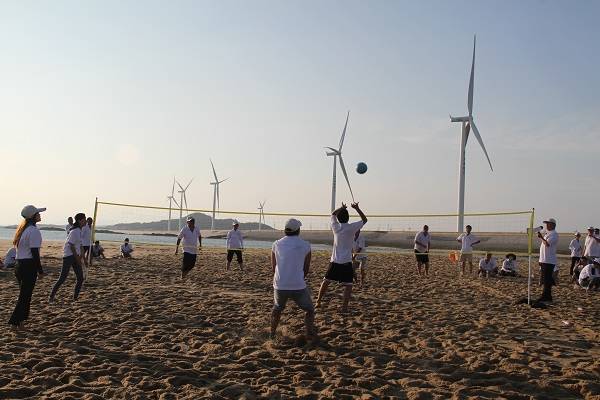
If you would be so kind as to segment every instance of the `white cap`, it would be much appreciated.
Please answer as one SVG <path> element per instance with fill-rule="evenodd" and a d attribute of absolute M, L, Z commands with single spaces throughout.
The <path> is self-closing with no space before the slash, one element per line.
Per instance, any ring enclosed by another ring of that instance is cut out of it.
<path fill-rule="evenodd" d="M 290 219 L 288 219 L 285 224 L 285 231 L 292 232 L 298 231 L 302 225 L 302 224 L 299 220 L 292 218 Z"/>
<path fill-rule="evenodd" d="M 576 236 L 580 236 L 581 235 L 579 231 L 575 231 L 574 235 Z"/>
<path fill-rule="evenodd" d="M 549 220 L 544 220 L 543 223 L 554 223 L 552 224 L 556 225 L 556 219 L 552 218 L 547 219 Z"/>
<path fill-rule="evenodd" d="M 594 227 L 592 226 L 590 226 L 586 229 L 590 230 L 594 230 Z"/>
<path fill-rule="evenodd" d="M 22 209 L 21 213 L 22 217 L 28 219 L 32 218 L 36 213 L 40 213 L 41 212 L 46 211 L 46 208 L 38 208 L 32 205 L 27 205 Z"/>
<path fill-rule="evenodd" d="M 192 216 L 188 216 L 186 219 L 187 222 L 194 221 L 195 223 L 195 218 Z"/>
<path fill-rule="evenodd" d="M 239 225 L 239 223 L 237 219 L 233 219 L 232 222 L 232 226 Z"/>

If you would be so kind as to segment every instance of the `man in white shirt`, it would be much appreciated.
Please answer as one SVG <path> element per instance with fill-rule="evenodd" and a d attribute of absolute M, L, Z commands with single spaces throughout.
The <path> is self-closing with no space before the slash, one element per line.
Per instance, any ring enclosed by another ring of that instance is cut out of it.
<path fill-rule="evenodd" d="M 497 273 L 501 276 L 517 276 L 517 270 L 516 255 L 512 253 L 510 253 L 505 256 L 505 260 L 503 262 L 500 271 Z"/>
<path fill-rule="evenodd" d="M 82 244 L 83 252 L 82 256 L 86 265 L 87 265 L 90 260 L 91 236 L 93 219 L 89 216 L 86 221 L 86 225 L 81 228 Z"/>
<path fill-rule="evenodd" d="M 73 217 L 68 217 L 67 222 L 68 222 L 66 226 L 65 227 L 66 234 L 68 235 L 70 231 L 73 227 Z"/>
<path fill-rule="evenodd" d="M 427 277 L 429 266 L 429 260 L 428 255 L 430 248 L 430 236 L 428 232 L 428 225 L 424 225 L 423 230 L 415 235 L 414 242 L 414 251 L 416 258 L 418 273 L 420 277 L 422 274 L 422 266 L 424 266 L 425 274 Z"/>
<path fill-rule="evenodd" d="M 201 234 L 199 228 L 195 226 L 195 219 L 192 217 L 187 217 L 187 226 L 182 228 L 178 236 L 176 246 L 175 254 L 178 254 L 179 246 L 183 238 L 183 255 L 181 271 L 181 279 L 184 279 L 187 275 L 194 267 L 197 260 L 197 253 L 198 249 L 201 249 Z"/>
<path fill-rule="evenodd" d="M 581 235 L 579 232 L 575 232 L 575 238 L 570 242 L 569 247 L 571 254 L 571 259 L 570 276 L 573 276 L 573 271 L 575 266 L 583 255 L 583 249 L 580 240 Z"/>
<path fill-rule="evenodd" d="M 129 242 L 129 238 L 125 238 L 124 242 L 120 247 L 121 256 L 124 258 L 130 258 L 133 251 L 133 247 L 131 246 Z"/>
<path fill-rule="evenodd" d="M 356 280 L 356 270 L 359 269 L 360 275 L 360 279 L 359 283 L 361 287 L 365 285 L 366 281 L 366 275 L 367 261 L 368 259 L 366 251 L 366 244 L 365 239 L 360 230 L 355 233 L 353 245 L 353 265 L 355 277 Z"/>
<path fill-rule="evenodd" d="M 299 308 L 305 311 L 305 328 L 307 339 L 311 340 L 316 338 L 314 319 L 315 313 L 309 289 L 306 284 L 306 279 L 310 269 L 311 253 L 310 244 L 299 237 L 301 222 L 292 218 L 285 222 L 285 236 L 272 244 L 271 263 L 273 274 L 274 302 L 271 318 L 271 338 L 275 337 L 277 327 L 282 313 L 288 300 L 293 300 Z"/>
<path fill-rule="evenodd" d="M 5 256 L 4 263 L 4 268 L 12 268 L 16 266 L 16 258 L 17 252 L 15 247 L 11 247 L 7 252 Z"/>
<path fill-rule="evenodd" d="M 471 233 L 472 227 L 468 224 L 465 228 L 466 232 L 461 234 L 457 239 L 458 242 L 461 243 L 461 254 L 460 252 L 461 271 L 463 276 L 465 273 L 465 268 L 467 261 L 469 264 L 469 271 L 471 275 L 473 268 L 472 256 L 473 250 L 473 246 L 480 243 L 480 240 L 476 236 Z"/>
<path fill-rule="evenodd" d="M 480 258 L 479 264 L 478 276 L 482 277 L 486 276 L 485 277 L 489 278 L 489 277 L 497 274 L 497 266 L 496 259 L 492 257 L 492 253 L 487 252 L 485 258 Z"/>
<path fill-rule="evenodd" d="M 538 300 L 544 302 L 552 302 L 552 296 L 551 292 L 554 282 L 553 275 L 555 267 L 558 263 L 557 256 L 556 254 L 559 237 L 556 231 L 556 221 L 553 217 L 543 222 L 546 226 L 546 233 L 544 234 L 538 231 L 538 237 L 541 241 L 539 255 L 539 262 L 541 269 L 543 285 L 543 294 Z"/>
<path fill-rule="evenodd" d="M 600 235 L 595 234 L 595 230 L 591 225 L 588 229 L 588 233 L 585 242 L 584 247 L 584 251 L 583 255 L 590 260 L 595 258 L 600 257 Z"/>
<path fill-rule="evenodd" d="M 595 258 L 592 263 L 585 266 L 580 272 L 578 282 L 581 287 L 589 290 L 596 289 L 600 289 L 600 258 Z"/>
<path fill-rule="evenodd" d="M 353 277 L 352 254 L 353 241 L 355 233 L 362 228 L 367 221 L 367 218 L 360 208 L 358 203 L 352 203 L 351 207 L 356 210 L 362 220 L 352 223 L 348 223 L 349 219 L 349 215 L 346 204 L 342 203 L 342 206 L 333 212 L 331 218 L 331 225 L 334 237 L 333 249 L 330 264 L 322 283 L 317 298 L 316 307 L 320 307 L 321 301 L 327 291 L 329 284 L 333 281 L 337 282 L 345 286 L 342 313 L 348 312 L 348 305 L 352 291 Z"/>
<path fill-rule="evenodd" d="M 226 238 L 227 254 L 227 261 L 226 270 L 228 271 L 230 267 L 234 255 L 236 255 L 237 260 L 240 270 L 243 271 L 243 260 L 242 256 L 243 244 L 243 236 L 239 228 L 239 222 L 234 219 L 232 223 L 233 229 L 229 231 Z"/>

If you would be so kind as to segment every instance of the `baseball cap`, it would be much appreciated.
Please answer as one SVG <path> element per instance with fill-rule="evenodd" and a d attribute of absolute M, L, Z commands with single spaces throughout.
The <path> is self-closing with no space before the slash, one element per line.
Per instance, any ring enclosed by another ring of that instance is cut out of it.
<path fill-rule="evenodd" d="M 592 226 L 590 226 L 586 229 L 590 230 L 594 230 L 594 227 Z"/>
<path fill-rule="evenodd" d="M 298 231 L 302 225 L 302 224 L 299 220 L 292 218 L 290 219 L 288 219 L 285 224 L 285 231 L 292 232 Z"/>
<path fill-rule="evenodd" d="M 544 220 L 543 223 L 552 223 L 556 225 L 556 219 L 552 218 L 547 219 L 549 220 Z"/>
<path fill-rule="evenodd" d="M 232 222 L 232 226 L 239 225 L 239 221 L 235 219 L 233 219 Z"/>
<path fill-rule="evenodd" d="M 21 213 L 22 217 L 28 219 L 33 217 L 36 213 L 40 213 L 41 212 L 46 211 L 46 208 L 38 208 L 32 205 L 27 205 L 22 209 Z"/>
<path fill-rule="evenodd" d="M 581 235 L 579 231 L 575 231 L 574 236 L 580 236 Z"/>
<path fill-rule="evenodd" d="M 194 221 L 195 221 L 195 218 L 191 216 L 188 216 L 186 219 L 187 222 Z"/>

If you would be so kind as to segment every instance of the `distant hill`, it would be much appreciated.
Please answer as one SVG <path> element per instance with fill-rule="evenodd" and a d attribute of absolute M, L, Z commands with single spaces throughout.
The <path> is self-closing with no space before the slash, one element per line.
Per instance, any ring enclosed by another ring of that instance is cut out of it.
<path fill-rule="evenodd" d="M 143 223 L 138 222 L 130 223 L 121 223 L 112 225 L 102 226 L 103 229 L 134 231 L 166 231 L 168 223 L 167 219 L 163 220 Z M 211 217 L 203 213 L 194 213 L 189 215 L 194 217 L 198 227 L 205 230 L 211 228 Z M 215 230 L 231 230 L 233 218 L 228 218 L 226 219 L 215 219 Z M 240 223 L 240 230 L 257 230 L 259 225 L 258 222 L 250 222 L 248 223 Z M 171 229 L 176 230 L 178 226 L 178 219 L 171 219 Z M 273 230 L 273 228 L 263 223 L 261 229 L 269 230 Z M 185 222 L 182 220 L 182 227 Z"/>

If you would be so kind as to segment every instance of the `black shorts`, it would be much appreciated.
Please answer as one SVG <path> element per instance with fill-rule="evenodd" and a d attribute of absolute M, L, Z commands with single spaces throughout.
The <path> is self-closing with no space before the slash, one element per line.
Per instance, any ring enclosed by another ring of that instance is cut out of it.
<path fill-rule="evenodd" d="M 182 267 L 182 271 L 186 272 L 191 270 L 195 265 L 197 257 L 197 256 L 198 255 L 185 252 L 183 254 Z"/>
<path fill-rule="evenodd" d="M 354 271 L 353 267 L 352 262 L 341 264 L 331 262 L 324 278 L 326 280 L 336 281 L 340 283 L 352 285 L 353 281 Z"/>
<path fill-rule="evenodd" d="M 234 253 L 236 255 L 238 264 L 243 262 L 242 255 L 242 251 L 240 250 L 227 250 L 227 261 L 230 262 L 233 260 Z"/>
<path fill-rule="evenodd" d="M 424 253 L 420 253 L 419 251 L 415 249 L 414 252 L 415 252 L 416 260 L 417 262 L 422 263 L 429 263 L 429 261 L 428 254 Z"/>

